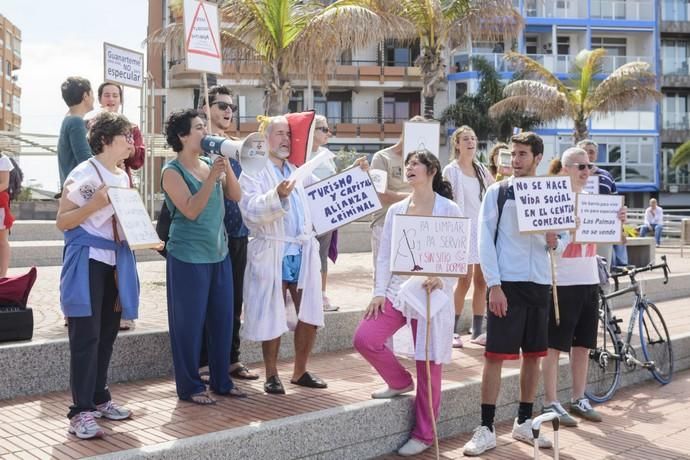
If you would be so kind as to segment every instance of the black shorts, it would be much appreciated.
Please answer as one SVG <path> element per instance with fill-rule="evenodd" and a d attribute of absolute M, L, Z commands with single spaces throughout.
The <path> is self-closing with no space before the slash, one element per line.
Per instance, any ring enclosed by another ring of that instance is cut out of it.
<path fill-rule="evenodd" d="M 559 305 L 560 323 L 557 327 L 554 313 L 549 315 L 548 342 L 548 347 L 569 353 L 571 346 L 589 348 L 596 348 L 596 343 L 598 322 L 599 318 L 599 304 L 598 285 L 578 285 L 574 286 L 561 286 L 557 287 Z M 551 308 L 553 308 L 553 299 L 551 299 Z"/>
<path fill-rule="evenodd" d="M 525 356 L 543 356 L 547 355 L 548 337 L 548 326 L 550 286 L 538 284 L 531 282 L 502 282 L 501 287 L 507 299 L 508 307 L 506 317 L 499 318 L 488 309 L 487 314 L 487 337 L 485 357 L 492 359 L 509 360 L 520 359 L 520 351 Z"/>

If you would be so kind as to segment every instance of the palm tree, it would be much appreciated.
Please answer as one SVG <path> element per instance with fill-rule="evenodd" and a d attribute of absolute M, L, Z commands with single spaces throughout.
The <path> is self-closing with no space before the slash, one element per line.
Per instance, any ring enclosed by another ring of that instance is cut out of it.
<path fill-rule="evenodd" d="M 529 131 L 540 124 L 540 120 L 537 115 L 532 115 L 521 111 L 517 112 L 509 112 L 496 118 L 489 117 L 488 112 L 489 108 L 503 98 L 503 91 L 506 84 L 500 81 L 499 75 L 495 68 L 484 58 L 479 56 L 472 59 L 473 68 L 479 70 L 480 80 L 478 91 L 474 94 L 460 96 L 456 102 L 448 107 L 441 117 L 441 121 L 446 123 L 450 122 L 456 126 L 466 125 L 471 126 L 480 140 L 496 140 L 506 142 L 510 137 L 515 126 L 524 130 Z M 517 80 L 521 77 L 517 75 L 513 78 Z"/>
<path fill-rule="evenodd" d="M 512 52 L 506 54 L 506 59 L 513 62 L 526 76 L 535 76 L 535 80 L 525 79 L 510 83 L 504 90 L 505 99 L 493 105 L 490 109 L 490 116 L 497 117 L 509 112 L 521 111 L 539 115 L 544 122 L 555 121 L 565 117 L 572 119 L 574 124 L 573 138 L 575 143 L 588 137 L 588 121 L 594 113 L 604 115 L 628 109 L 638 104 L 659 100 L 663 96 L 656 88 L 656 75 L 650 71 L 650 64 L 643 62 L 633 62 L 625 64 L 616 69 L 602 81 L 597 81 L 597 75 L 601 74 L 602 60 L 606 53 L 604 49 L 582 50 L 576 57 L 570 73 L 571 81 L 567 83 L 563 82 L 539 63 L 524 55 Z"/>
<path fill-rule="evenodd" d="M 674 153 L 671 159 L 670 164 L 671 168 L 678 168 L 688 164 L 690 164 L 690 141 L 686 141 L 686 142 L 679 146 Z"/>
<path fill-rule="evenodd" d="M 321 1 L 311 0 L 223 0 L 219 7 L 221 18 L 221 36 L 224 58 L 235 62 L 258 61 L 261 66 L 261 79 L 265 90 L 264 103 L 264 113 L 271 115 L 286 113 L 292 89 L 291 79 L 295 76 L 305 79 L 312 76 L 320 81 L 325 91 L 328 72 L 333 69 L 337 59 L 345 49 L 360 49 L 371 43 L 377 43 L 387 38 L 411 37 L 410 33 L 402 28 L 402 21 L 383 10 L 376 13 L 372 7 L 381 4 L 372 0 L 338 0 L 326 6 Z M 165 31 L 158 32 L 153 38 L 159 42 L 181 39 L 181 24 L 173 24 Z M 173 0 L 172 8 L 179 8 L 180 0 Z"/>
<path fill-rule="evenodd" d="M 445 51 L 463 45 L 470 39 L 491 41 L 516 38 L 522 29 L 523 19 L 519 12 L 513 7 L 513 0 L 380 0 L 378 11 L 384 10 L 406 21 L 420 43 L 420 54 L 415 64 L 420 67 L 423 81 L 422 94 L 424 101 L 424 113 L 427 118 L 434 118 L 434 98 L 440 87 L 446 80 Z"/>

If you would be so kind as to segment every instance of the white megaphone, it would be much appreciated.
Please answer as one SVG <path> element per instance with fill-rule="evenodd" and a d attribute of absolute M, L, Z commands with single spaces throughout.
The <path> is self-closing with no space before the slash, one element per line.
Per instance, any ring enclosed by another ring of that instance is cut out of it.
<path fill-rule="evenodd" d="M 268 151 L 266 147 L 266 138 L 260 133 L 257 132 L 249 134 L 246 138 L 237 140 L 216 136 L 205 136 L 202 140 L 202 149 L 211 156 L 219 155 L 234 159 L 240 163 L 243 173 L 253 176 L 262 170 L 265 166 L 268 160 Z"/>

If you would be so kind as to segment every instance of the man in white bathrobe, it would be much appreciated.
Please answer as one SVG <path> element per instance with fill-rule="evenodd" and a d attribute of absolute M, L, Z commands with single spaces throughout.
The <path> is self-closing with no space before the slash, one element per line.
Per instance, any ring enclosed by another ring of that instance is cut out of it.
<path fill-rule="evenodd" d="M 245 170 L 240 179 L 243 195 L 240 205 L 242 215 L 253 239 L 249 242 L 244 293 L 245 319 L 242 336 L 247 340 L 261 341 L 266 372 L 265 391 L 270 394 L 286 394 L 277 370 L 277 361 L 281 335 L 288 330 L 288 324 L 294 327 L 295 362 L 291 383 L 312 388 L 326 388 L 328 384 L 307 370 L 307 361 L 314 344 L 317 328 L 325 325 L 322 306 L 319 250 L 315 236 L 304 190 L 304 185 L 288 179 L 295 167 L 287 161 L 290 151 L 290 128 L 286 117 L 278 116 L 269 119 L 265 132 L 269 153 L 269 161 L 260 172 L 250 176 Z M 288 288 L 294 303 L 286 309 L 285 298 Z"/>

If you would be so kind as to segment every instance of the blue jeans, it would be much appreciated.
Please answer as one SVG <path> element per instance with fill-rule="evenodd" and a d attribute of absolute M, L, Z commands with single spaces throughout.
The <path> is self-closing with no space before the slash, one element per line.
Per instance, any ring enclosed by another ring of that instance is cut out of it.
<path fill-rule="evenodd" d="M 615 267 L 620 266 L 624 267 L 628 265 L 628 261 L 627 248 L 625 245 L 613 245 L 613 253 L 612 257 L 611 266 Z"/>
<path fill-rule="evenodd" d="M 657 246 L 660 246 L 661 236 L 663 229 L 663 225 L 659 224 L 651 224 L 650 227 L 646 226 L 642 226 L 640 230 L 640 236 L 645 237 L 649 233 L 650 229 L 654 231 L 654 236 Z"/>

